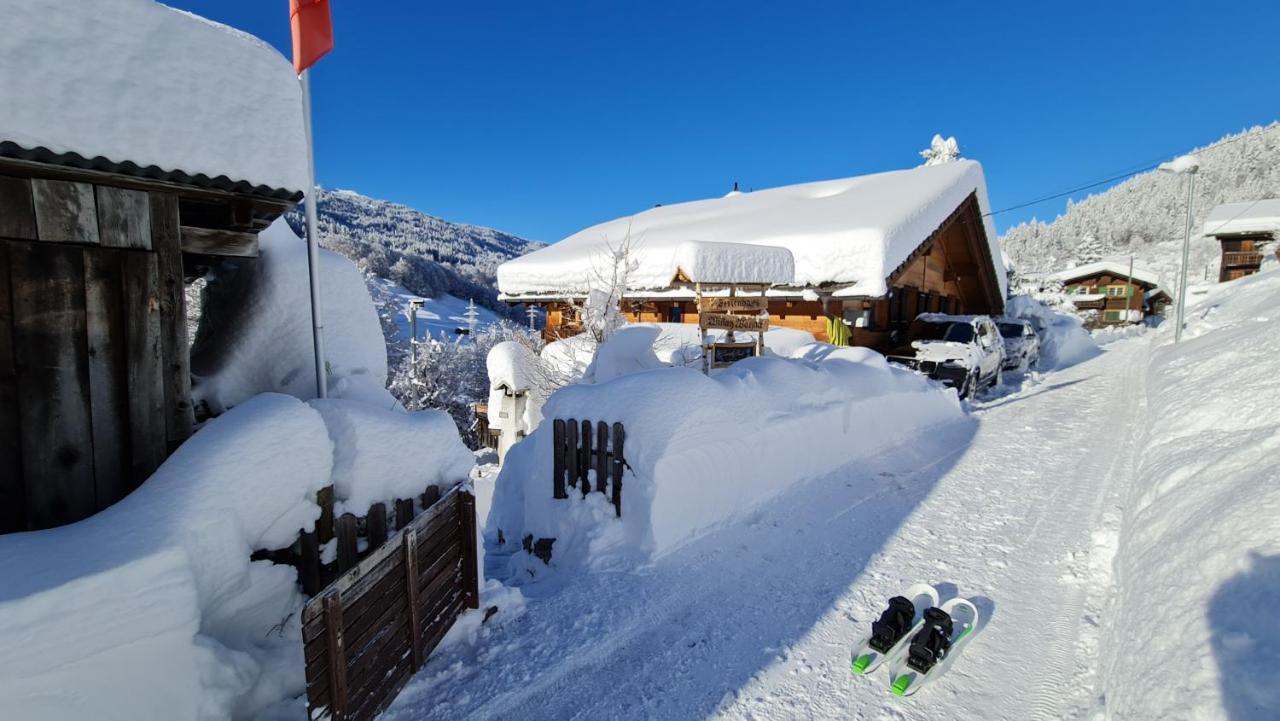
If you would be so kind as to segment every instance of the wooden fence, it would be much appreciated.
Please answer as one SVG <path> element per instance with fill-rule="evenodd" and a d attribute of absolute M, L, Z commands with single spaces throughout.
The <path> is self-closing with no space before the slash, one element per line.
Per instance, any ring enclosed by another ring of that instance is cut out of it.
<path fill-rule="evenodd" d="M 620 517 L 623 470 L 627 466 L 624 455 L 625 430 L 621 423 L 600 422 L 554 419 L 553 424 L 553 494 L 556 499 L 568 499 L 567 487 L 577 486 L 584 497 L 593 490 L 589 471 L 595 470 L 594 490 L 608 496 L 614 507 L 616 515 Z"/>
<path fill-rule="evenodd" d="M 305 606 L 302 617 L 309 718 L 348 721 L 372 719 L 386 707 L 432 651 L 465 608 L 478 608 L 478 580 L 474 496 L 456 486 L 390 537 L 371 549 Z M 344 555 L 350 560 L 353 552 L 350 545 Z"/>

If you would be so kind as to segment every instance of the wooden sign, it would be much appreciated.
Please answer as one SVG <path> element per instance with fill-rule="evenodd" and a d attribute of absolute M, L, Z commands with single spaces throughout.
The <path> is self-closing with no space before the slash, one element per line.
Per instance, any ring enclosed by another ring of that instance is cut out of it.
<path fill-rule="evenodd" d="M 721 313 L 700 313 L 699 322 L 702 327 L 707 328 L 738 331 L 748 331 L 763 332 L 768 330 L 769 324 L 769 317 L 759 317 L 751 315 L 732 315 Z"/>
<path fill-rule="evenodd" d="M 711 365 L 716 368 L 728 366 L 740 360 L 756 356 L 758 351 L 756 342 L 747 342 L 743 343 L 716 343 L 711 345 Z"/>
<path fill-rule="evenodd" d="M 735 297 L 710 297 L 698 299 L 699 313 L 733 311 L 767 311 L 768 298 L 761 296 L 737 296 Z"/>

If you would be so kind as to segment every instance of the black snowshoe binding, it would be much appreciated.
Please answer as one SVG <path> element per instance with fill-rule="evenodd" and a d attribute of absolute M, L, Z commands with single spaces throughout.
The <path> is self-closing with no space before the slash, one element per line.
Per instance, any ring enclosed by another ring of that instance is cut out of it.
<path fill-rule="evenodd" d="M 881 653 L 888 653 L 893 646 L 910 630 L 915 613 L 915 607 L 911 601 L 901 596 L 890 598 L 888 607 L 882 614 L 879 620 L 872 622 L 872 635 L 867 645 Z"/>
<path fill-rule="evenodd" d="M 937 608 L 928 608 L 924 614 L 925 625 L 912 640 L 909 650 L 907 666 L 921 673 L 926 673 L 937 663 L 945 657 L 952 644 L 953 623 L 951 617 L 945 612 Z"/>

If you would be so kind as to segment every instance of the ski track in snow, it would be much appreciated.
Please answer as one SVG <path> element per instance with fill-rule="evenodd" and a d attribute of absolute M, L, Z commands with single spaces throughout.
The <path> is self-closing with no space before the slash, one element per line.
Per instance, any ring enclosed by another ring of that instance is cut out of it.
<path fill-rule="evenodd" d="M 1094 700 L 1097 612 L 1104 602 L 1112 548 L 1105 540 L 1116 495 L 1131 476 L 1145 398 L 1145 338 L 1111 343 L 1103 355 L 1072 368 L 1030 379 L 1021 390 L 974 405 L 973 417 L 797 487 L 744 520 L 703 537 L 639 571 L 548 578 L 526 587 L 528 615 L 498 628 L 480 645 L 447 647 L 433 657 L 383 718 L 392 721 L 468 718 L 627 719 L 1007 719 L 1011 721 L 1089 717 Z M 901 700 L 889 694 L 883 670 L 866 679 L 848 671 L 850 646 L 882 609 L 886 600 L 917 580 L 935 583 L 944 599 L 959 592 L 974 601 L 984 617 L 978 632 L 945 677 L 919 695 Z"/>

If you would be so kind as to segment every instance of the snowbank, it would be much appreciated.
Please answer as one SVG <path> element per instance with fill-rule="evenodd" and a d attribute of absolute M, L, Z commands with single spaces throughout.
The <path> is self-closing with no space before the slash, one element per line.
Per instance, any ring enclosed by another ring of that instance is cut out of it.
<path fill-rule="evenodd" d="M 303 690 L 299 613 L 302 603 L 292 568 L 248 561 L 253 549 L 289 546 L 300 529 L 312 526 L 320 511 L 311 498 L 329 480 L 333 446 L 319 414 L 288 396 L 266 395 L 248 401 L 207 425 L 172 455 L 143 486 L 114 506 L 78 524 L 46 531 L 0 536 L 0 646 L 11 651 L 0 656 L 0 693 L 7 717 L 26 719 L 217 719 L 249 717 L 268 704 Z"/>
<path fill-rule="evenodd" d="M 1057 311 L 1028 295 L 1016 295 L 1006 301 L 1006 316 L 1030 321 L 1037 332 L 1041 343 L 1039 370 L 1062 369 L 1096 356 L 1100 352 L 1097 344 L 1088 331 L 1084 329 L 1082 320 L 1078 317 Z"/>
<path fill-rule="evenodd" d="M 336 513 L 350 512 L 362 517 L 372 504 L 416 497 L 429 486 L 439 487 L 442 492 L 466 478 L 474 463 L 474 455 L 463 443 L 453 420 L 445 411 L 429 410 L 411 413 L 385 409 L 358 402 L 330 399 L 309 401 L 323 418 L 335 447 L 332 480 L 337 501 Z"/>
<path fill-rule="evenodd" d="M 1280 518 L 1280 401 L 1280 312 L 1280 273 L 1273 271 L 1216 286 L 1205 299 L 1188 310 L 1188 328 L 1180 345 L 1172 346 L 1172 327 L 1159 329 L 1148 375 L 1149 425 L 1145 453 L 1126 501 L 1116 564 L 1116 609 L 1104 635 L 1105 696 L 1109 718 L 1144 720 L 1179 718 L 1280 719 L 1280 626 L 1273 616 L 1280 603 L 1280 543 L 1274 519 Z"/>
<path fill-rule="evenodd" d="M 886 279 L 970 194 L 976 193 L 983 213 L 989 210 L 983 173 L 977 161 L 962 160 L 927 167 L 775 188 L 730 196 L 661 206 L 588 228 L 547 247 L 500 265 L 497 272 L 499 290 L 508 296 L 548 293 L 560 295 L 585 294 L 609 264 L 611 251 L 629 244 L 627 290 L 661 289 L 669 287 L 679 268 L 680 248 L 689 241 L 782 247 L 794 256 L 794 284 L 816 286 L 825 282 L 854 284 L 861 294 L 877 297 L 887 293 Z M 996 268 L 1004 267 L 994 227 L 988 217 L 983 221 Z M 1005 274 L 997 273 L 1003 297 Z"/>
<path fill-rule="evenodd" d="M 688 368 L 665 368 L 630 374 L 605 383 L 564 387 L 550 398 L 543 410 L 545 417 L 602 420 L 625 424 L 627 470 L 623 483 L 621 520 L 599 492 L 556 501 L 551 494 L 552 426 L 547 422 L 509 452 L 498 479 L 488 525 L 491 533 L 500 529 L 507 542 L 519 544 L 524 535 L 554 539 L 553 564 L 599 568 L 642 562 L 669 553 L 694 537 L 740 516 L 805 479 L 813 478 L 928 427 L 960 418 L 962 411 L 956 395 L 907 370 L 889 366 L 881 355 L 868 350 L 811 347 L 799 354 L 807 359 L 753 358 L 738 363 L 709 378 Z"/>
<path fill-rule="evenodd" d="M 598 346 L 592 360 L 583 375 L 583 383 L 603 383 L 629 374 L 666 366 L 654 352 L 655 345 L 661 332 L 657 327 L 643 325 L 630 325 L 619 329 Z"/>
<path fill-rule="evenodd" d="M 244 33 L 147 0 L 0 0 L 4 29 L 0 43 L 0 97 L 6 115 L 0 138 L 28 150 L 42 149 L 94 158 L 215 178 L 219 176 L 267 188 L 301 191 L 308 185 L 300 87 L 290 63 L 266 43 Z"/>
<path fill-rule="evenodd" d="M 316 396 L 306 246 L 281 218 L 260 234 L 260 258 L 244 261 L 223 277 L 212 278 L 205 289 L 204 312 L 192 352 L 193 402 L 206 404 L 214 415 L 263 392 L 281 392 L 306 400 Z M 322 306 L 331 397 L 357 399 L 389 409 L 397 403 L 386 389 L 387 371 L 386 348 L 380 322 L 360 272 L 346 257 L 321 249 Z"/>

